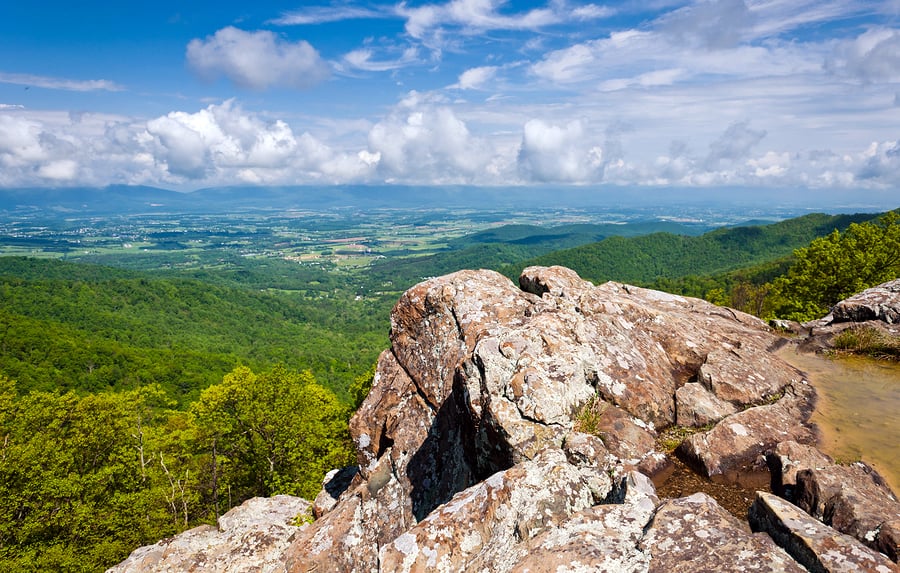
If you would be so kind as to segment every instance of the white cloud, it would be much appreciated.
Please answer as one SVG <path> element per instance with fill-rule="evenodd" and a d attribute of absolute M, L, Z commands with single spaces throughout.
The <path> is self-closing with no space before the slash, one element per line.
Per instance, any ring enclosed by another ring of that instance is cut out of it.
<path fill-rule="evenodd" d="M 18 85 L 48 89 L 82 92 L 97 91 L 123 91 L 125 88 L 115 82 L 108 80 L 77 80 L 49 77 L 30 74 L 10 73 L 0 72 L 0 83 L 4 83 Z"/>
<path fill-rule="evenodd" d="M 720 49 L 733 48 L 749 37 L 749 33 L 754 23 L 755 16 L 750 10 L 744 0 L 702 0 L 691 5 L 674 11 L 664 17 L 657 23 L 664 33 L 674 38 L 676 42 L 703 48 Z"/>
<path fill-rule="evenodd" d="M 526 180 L 545 182 L 566 182 L 575 183 L 598 182 L 603 180 L 604 155 L 601 147 L 592 144 L 581 121 L 573 121 L 564 126 L 551 125 L 541 120 L 529 120 L 524 126 L 522 139 L 517 158 L 519 170 Z"/>
<path fill-rule="evenodd" d="M 247 113 L 231 100 L 219 105 L 212 105 L 196 113 L 174 112 L 147 122 L 146 133 L 150 138 L 143 140 L 143 147 L 150 151 L 167 173 L 178 178 L 225 180 L 232 174 L 245 181 L 254 180 L 269 182 L 289 180 L 293 177 L 300 178 L 348 181 L 364 177 L 372 165 L 358 155 L 338 152 L 307 132 L 296 136 L 288 124 L 281 120 L 265 122 L 255 115 Z"/>
<path fill-rule="evenodd" d="M 571 13 L 574 18 L 580 20 L 589 20 L 607 18 L 615 14 L 615 10 L 607 6 L 602 6 L 594 4 L 588 4 L 586 5 L 578 6 L 571 9 Z"/>
<path fill-rule="evenodd" d="M 40 177 L 58 182 L 71 182 L 75 180 L 78 172 L 78 165 L 76 161 L 69 159 L 63 159 L 59 160 L 55 160 L 40 166 L 37 172 Z"/>
<path fill-rule="evenodd" d="M 484 173 L 492 158 L 490 146 L 483 140 L 471 134 L 466 123 L 459 118 L 451 108 L 433 101 L 421 94 L 411 93 L 393 109 L 389 115 L 373 126 L 368 135 L 368 154 L 380 157 L 378 164 L 379 174 L 385 180 L 411 182 L 458 183 L 472 183 L 484 181 Z"/>
<path fill-rule="evenodd" d="M 433 45 L 444 43 L 444 28 L 458 29 L 464 34 L 474 34 L 489 30 L 536 30 L 550 25 L 557 24 L 567 19 L 564 15 L 550 8 L 538 8 L 525 12 L 507 14 L 499 12 L 504 3 L 500 0 L 452 0 L 445 4 L 433 4 L 411 7 L 404 2 L 397 7 L 397 13 L 406 19 L 405 29 L 409 35 L 420 40 L 424 40 Z"/>
<path fill-rule="evenodd" d="M 306 41 L 289 42 L 269 31 L 248 32 L 229 26 L 202 40 L 194 39 L 187 46 L 186 55 L 188 63 L 198 74 L 209 79 L 225 76 L 239 86 L 259 90 L 275 87 L 307 88 L 317 84 L 329 77 L 329 69 L 316 50 Z"/>
<path fill-rule="evenodd" d="M 449 87 L 461 89 L 482 89 L 484 85 L 495 77 L 498 70 L 497 66 L 483 66 L 481 67 L 471 68 L 460 74 L 457 83 Z"/>
<path fill-rule="evenodd" d="M 855 77 L 867 82 L 900 82 L 900 30 L 881 28 L 871 28 L 854 39 L 840 43 L 835 50 L 834 56 L 827 63 L 827 67 L 830 71 Z"/>
<path fill-rule="evenodd" d="M 356 6 L 338 4 L 329 6 L 309 6 L 296 10 L 283 13 L 279 18 L 271 20 L 271 24 L 286 26 L 295 25 L 308 25 L 342 21 L 354 19 L 373 19 L 389 17 L 389 13 L 381 10 Z"/>
<path fill-rule="evenodd" d="M 746 122 L 738 122 L 729 126 L 721 136 L 710 144 L 710 151 L 705 161 L 708 168 L 713 169 L 717 167 L 724 161 L 736 162 L 747 158 L 753 147 L 760 143 L 766 135 L 766 130 L 752 130 Z"/>
<path fill-rule="evenodd" d="M 344 55 L 342 59 L 343 63 L 352 68 L 364 71 L 388 71 L 402 68 L 419 61 L 418 48 L 411 46 L 404 50 L 400 57 L 392 60 L 388 59 L 384 59 L 380 60 L 374 59 L 374 51 L 370 48 L 363 48 L 352 51 Z"/>

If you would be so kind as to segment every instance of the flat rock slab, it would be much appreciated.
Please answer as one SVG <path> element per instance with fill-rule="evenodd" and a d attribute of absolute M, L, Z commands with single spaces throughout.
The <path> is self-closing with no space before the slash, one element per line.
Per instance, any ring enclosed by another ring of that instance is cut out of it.
<path fill-rule="evenodd" d="M 311 504 L 303 499 L 285 495 L 269 498 L 253 498 L 234 508 L 219 518 L 219 527 L 201 526 L 182 533 L 171 539 L 137 549 L 123 562 L 107 571 L 107 573 L 165 573 L 179 571 L 190 571 L 196 573 L 273 573 L 284 570 L 284 553 L 301 527 L 294 525 L 296 516 L 310 512 Z"/>
<path fill-rule="evenodd" d="M 900 569 L 884 555 L 865 546 L 855 539 L 825 525 L 788 501 L 766 492 L 759 492 L 749 512 L 750 525 L 754 530 L 767 533 L 795 559 L 810 571 L 828 573 L 865 571 L 875 573 L 893 573 Z"/>
<path fill-rule="evenodd" d="M 805 423 L 811 414 L 815 390 L 804 380 L 799 380 L 785 390 L 785 395 L 774 404 L 750 408 L 727 417 L 709 431 L 692 435 L 679 446 L 678 452 L 697 470 L 714 480 L 748 486 L 762 485 L 753 481 L 755 475 L 768 482 L 765 454 L 773 449 L 781 441 L 793 441 L 803 443 L 814 443 L 816 436 L 811 426 Z"/>
<path fill-rule="evenodd" d="M 802 509 L 840 532 L 848 534 L 870 547 L 885 554 L 896 563 L 900 554 L 900 504 L 894 494 L 879 475 L 863 463 L 854 463 L 849 466 L 831 465 L 819 468 L 801 470 L 797 475 L 795 502 Z"/>
<path fill-rule="evenodd" d="M 639 545 L 640 550 L 651 555 L 648 573 L 713 573 L 728 572 L 733 573 L 756 572 L 807 573 L 804 569 L 765 534 L 754 534 L 706 494 L 697 493 L 688 497 L 665 501 L 659 508 L 648 530 Z"/>

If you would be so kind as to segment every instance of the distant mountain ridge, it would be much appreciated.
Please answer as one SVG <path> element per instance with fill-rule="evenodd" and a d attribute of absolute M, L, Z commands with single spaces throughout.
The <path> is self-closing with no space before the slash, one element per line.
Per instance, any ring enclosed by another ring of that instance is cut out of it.
<path fill-rule="evenodd" d="M 836 193 L 821 192 L 811 195 L 801 190 L 785 190 L 638 188 L 626 188 L 609 185 L 596 187 L 551 186 L 479 187 L 460 185 L 436 186 L 368 185 L 278 186 L 261 187 L 241 186 L 225 186 L 182 192 L 140 185 L 113 185 L 105 187 L 31 188 L 0 189 L 0 214 L 38 212 L 45 214 L 65 214 L 222 213 L 238 211 L 313 210 L 344 208 L 369 209 L 391 208 L 456 209 L 600 209 L 611 212 L 620 208 L 660 212 L 668 208 L 689 208 L 699 212 L 711 205 L 724 205 L 750 212 L 761 207 L 778 209 L 789 212 L 779 216 L 790 216 L 811 210 L 833 212 L 875 211 L 891 208 L 883 203 L 890 198 L 876 192 L 849 205 L 845 197 Z"/>

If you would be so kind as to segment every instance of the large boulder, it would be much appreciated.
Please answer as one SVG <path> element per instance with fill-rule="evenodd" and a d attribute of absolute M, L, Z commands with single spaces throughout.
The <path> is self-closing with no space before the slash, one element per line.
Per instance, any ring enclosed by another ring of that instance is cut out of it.
<path fill-rule="evenodd" d="M 660 501 L 649 476 L 662 480 L 669 460 L 662 451 L 660 432 L 681 423 L 665 435 L 691 435 L 677 450 L 705 476 L 733 483 L 750 484 L 775 467 L 797 497 L 811 496 L 809 513 L 890 555 L 896 523 L 885 517 L 877 524 L 849 505 L 856 494 L 820 477 L 818 460 L 810 468 L 791 465 L 800 450 L 816 438 L 808 421 L 816 394 L 801 374 L 774 354 L 779 339 L 759 319 L 698 300 L 615 283 L 594 286 L 567 269 L 536 267 L 525 269 L 517 286 L 493 271 L 463 271 L 421 283 L 404 293 L 391 314 L 390 348 L 380 356 L 371 391 L 349 424 L 359 467 L 330 475 L 315 505 L 316 522 L 291 532 L 290 547 L 263 561 L 287 572 L 540 571 L 805 571 L 764 533 L 753 533 L 704 492 Z M 170 560 L 173 570 L 214 571 L 218 558 L 198 544 L 196 557 Z M 885 507 L 894 499 L 882 488 L 863 488 L 858 496 Z M 167 543 L 171 547 L 217 533 L 209 528 L 188 532 Z M 164 546 L 136 555 L 150 566 L 166 558 Z"/>
<path fill-rule="evenodd" d="M 900 279 L 896 279 L 877 286 L 867 289 L 840 302 L 833 307 L 831 312 L 834 322 L 853 322 L 880 321 L 890 324 L 900 324 Z"/>
<path fill-rule="evenodd" d="M 750 509 L 749 516 L 750 523 L 754 530 L 766 532 L 795 559 L 810 571 L 840 572 L 845 571 L 869 571 L 875 573 L 892 573 L 898 568 L 883 554 L 868 548 L 852 537 L 845 535 L 822 523 L 789 502 L 772 494 L 758 491 L 757 497 Z"/>
<path fill-rule="evenodd" d="M 175 571 L 186 571 L 232 573 L 274 573 L 284 570 L 284 554 L 296 533 L 307 527 L 304 519 L 310 517 L 311 505 L 304 499 L 283 495 L 270 498 L 252 498 L 218 518 L 218 527 L 201 526 L 153 545 L 138 548 L 123 562 L 110 569 L 106 573 L 165 573 Z"/>
<path fill-rule="evenodd" d="M 293 544 L 287 559 L 289 571 L 303 571 L 316 566 L 338 571 L 419 570 L 434 561 L 452 569 L 473 567 L 489 558 L 511 564 L 522 556 L 527 539 L 567 522 L 568 516 L 592 506 L 601 487 L 585 475 L 619 478 L 635 468 L 653 476 L 669 462 L 656 446 L 657 430 L 675 424 L 678 408 L 693 412 L 687 423 L 707 424 L 719 418 L 745 424 L 748 440 L 773 445 L 767 425 L 746 420 L 756 411 L 776 408 L 791 420 L 777 419 L 778 428 L 801 428 L 786 437 L 803 441 L 811 438 L 805 421 L 814 395 L 799 373 L 770 351 L 777 340 L 765 324 L 754 317 L 697 300 L 615 283 L 593 286 L 568 269 L 533 267 L 523 271 L 519 287 L 492 271 L 463 271 L 421 283 L 404 293 L 391 314 L 391 348 L 381 355 L 371 392 L 351 421 L 351 434 L 358 450 L 359 475 L 333 507 Z M 512 499 L 542 498 L 527 485 L 530 476 L 546 474 L 546 482 L 565 484 L 542 511 L 544 516 L 526 529 Z M 734 456 L 734 442 L 707 447 L 730 475 L 739 473 L 757 449 Z M 687 385 L 700 392 L 678 391 Z"/>

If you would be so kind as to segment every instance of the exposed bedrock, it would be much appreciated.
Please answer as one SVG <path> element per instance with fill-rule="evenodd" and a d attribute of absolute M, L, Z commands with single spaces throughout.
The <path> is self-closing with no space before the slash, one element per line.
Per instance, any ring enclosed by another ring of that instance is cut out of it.
<path fill-rule="evenodd" d="M 812 446 L 816 437 L 808 422 L 816 395 L 802 374 L 773 353 L 779 339 L 757 318 L 698 300 L 615 283 L 594 286 L 562 267 L 525 269 L 518 286 L 493 271 L 463 271 L 423 282 L 403 294 L 391 315 L 390 349 L 381 354 L 371 391 L 349 424 L 359 467 L 330 475 L 315 505 L 316 521 L 295 532 L 290 547 L 280 556 L 284 572 L 503 572 L 806 571 L 809 563 L 821 563 L 828 571 L 835 561 L 821 555 L 837 538 L 844 552 L 894 569 L 897 523 L 892 517 L 893 494 L 870 476 L 846 475 Z M 661 479 L 670 461 L 660 448 L 672 435 L 687 436 L 677 450 L 703 477 L 744 485 L 764 482 L 802 510 L 763 495 L 755 506 L 756 533 L 703 492 L 684 491 L 685 497 L 660 500 L 651 478 Z M 815 533 L 806 536 L 794 510 L 817 523 Z M 863 485 L 841 485 L 852 477 Z"/>

